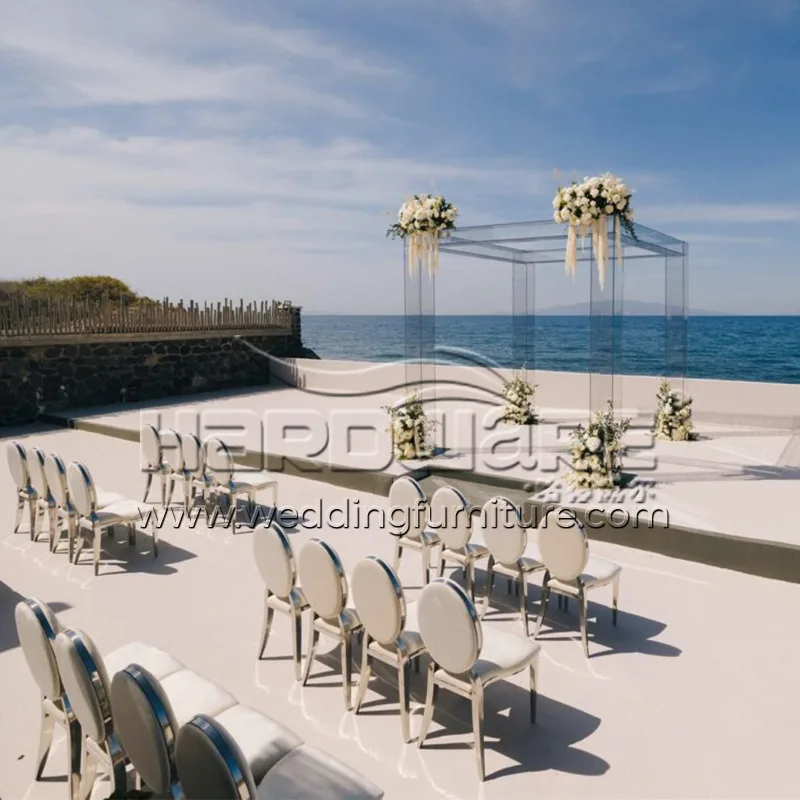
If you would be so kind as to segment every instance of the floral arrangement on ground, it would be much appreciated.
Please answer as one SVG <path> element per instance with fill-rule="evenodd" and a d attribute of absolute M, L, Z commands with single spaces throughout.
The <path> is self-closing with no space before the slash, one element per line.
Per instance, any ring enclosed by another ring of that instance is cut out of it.
<path fill-rule="evenodd" d="M 392 438 L 394 457 L 400 460 L 426 458 L 432 456 L 432 448 L 429 440 L 436 422 L 427 418 L 421 401 L 416 393 L 412 393 L 399 404 L 383 407 L 389 417 L 390 426 L 387 431 Z"/>
<path fill-rule="evenodd" d="M 503 394 L 506 402 L 499 420 L 509 424 L 518 425 L 534 425 L 539 423 L 539 418 L 535 411 L 534 400 L 536 386 L 529 383 L 520 376 L 515 376 L 509 381 L 504 383 Z"/>
<path fill-rule="evenodd" d="M 570 487 L 595 489 L 612 488 L 622 483 L 622 457 L 625 451 L 622 438 L 630 425 L 630 419 L 616 420 L 613 405 L 609 400 L 607 408 L 596 412 L 586 427 L 579 425 L 570 435 L 570 447 L 572 459 L 572 469 L 565 477 L 565 481 Z"/>
<path fill-rule="evenodd" d="M 693 430 L 691 398 L 683 397 L 673 389 L 670 383 L 665 378 L 661 383 L 657 396 L 657 410 L 655 415 L 653 435 L 657 440 L 670 441 L 693 441 L 697 439 L 697 435 Z"/>

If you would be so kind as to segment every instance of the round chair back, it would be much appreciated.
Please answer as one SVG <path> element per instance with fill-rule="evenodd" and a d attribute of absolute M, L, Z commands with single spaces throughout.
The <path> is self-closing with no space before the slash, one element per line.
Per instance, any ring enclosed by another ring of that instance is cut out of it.
<path fill-rule="evenodd" d="M 44 467 L 48 485 L 57 506 L 64 508 L 68 503 L 68 493 L 66 467 L 62 459 L 57 454 L 49 454 L 46 458 Z"/>
<path fill-rule="evenodd" d="M 432 497 L 430 504 L 429 524 L 432 529 L 437 532 L 445 547 L 454 550 L 462 550 L 469 541 L 471 534 L 471 521 L 469 511 L 469 505 L 462 493 L 453 487 L 445 486 L 437 490 Z"/>
<path fill-rule="evenodd" d="M 280 525 L 271 520 L 268 526 L 257 527 L 254 531 L 253 547 L 256 564 L 262 579 L 269 592 L 281 598 L 287 597 L 294 588 L 296 581 L 296 566 L 290 542 Z"/>
<path fill-rule="evenodd" d="M 234 470 L 234 465 L 233 458 L 227 445 L 220 439 L 216 437 L 210 437 L 206 439 L 204 446 L 205 454 L 205 459 L 208 469 L 214 476 L 217 481 L 223 484 L 227 484 L 231 480 Z"/>
<path fill-rule="evenodd" d="M 146 424 L 141 427 L 140 438 L 141 450 L 147 467 L 152 468 L 159 468 L 163 459 L 161 440 L 159 432 L 153 425 Z"/>
<path fill-rule="evenodd" d="M 7 459 L 10 472 L 18 490 L 26 489 L 30 486 L 30 482 L 25 448 L 18 442 L 12 441 L 7 446 Z"/>
<path fill-rule="evenodd" d="M 174 753 L 177 730 L 172 709 L 159 681 L 144 668 L 136 664 L 131 664 L 112 678 L 110 694 L 115 731 L 119 737 L 121 745 L 143 782 L 158 796 L 170 796 L 170 787 L 177 782 Z"/>
<path fill-rule="evenodd" d="M 183 450 L 184 468 L 192 475 L 198 477 L 202 476 L 205 472 L 205 459 L 203 450 L 203 446 L 200 440 L 195 434 L 190 433 L 183 436 Z"/>
<path fill-rule="evenodd" d="M 391 485 L 388 498 L 389 512 L 388 524 L 390 533 L 394 535 L 406 535 L 411 539 L 418 540 L 426 521 L 425 507 L 426 497 L 418 482 L 406 475 L 395 480 Z"/>
<path fill-rule="evenodd" d="M 16 629 L 24 657 L 32 674 L 44 697 L 54 700 L 62 695 L 62 684 L 52 644 L 60 630 L 59 624 L 51 609 L 45 604 L 33 598 L 28 598 L 16 604 L 15 613 Z"/>
<path fill-rule="evenodd" d="M 300 580 L 307 599 L 313 611 L 324 619 L 332 619 L 338 616 L 347 604 L 347 587 L 345 573 L 337 553 L 325 542 L 319 539 L 313 539 L 304 545 L 299 554 L 298 564 Z"/>
<path fill-rule="evenodd" d="M 32 447 L 28 450 L 27 457 L 28 471 L 31 484 L 40 499 L 45 499 L 49 497 L 50 493 L 48 487 L 48 483 L 45 471 L 45 455 L 38 447 Z"/>
<path fill-rule="evenodd" d="M 180 729 L 177 736 L 175 759 L 185 797 L 189 800 L 255 800 L 258 794 L 254 779 L 245 757 L 236 741 L 220 723 L 207 715 L 198 715 Z"/>
<path fill-rule="evenodd" d="M 182 472 L 184 468 L 183 440 L 181 434 L 173 429 L 165 429 L 160 432 L 160 436 L 163 456 L 165 462 L 174 472 Z"/>
<path fill-rule="evenodd" d="M 543 562 L 553 578 L 565 581 L 573 580 L 584 572 L 589 556 L 588 538 L 582 525 L 568 509 L 555 509 L 547 515 L 538 529 L 539 548 Z M 562 516 L 566 516 L 566 521 L 562 520 Z"/>
<path fill-rule="evenodd" d="M 86 467 L 78 462 L 72 462 L 67 469 L 67 477 L 68 489 L 71 501 L 81 516 L 90 518 L 96 507 L 96 490 L 91 476 Z"/>
<path fill-rule="evenodd" d="M 461 674 L 469 671 L 479 657 L 483 644 L 481 624 L 473 604 L 462 588 L 449 579 L 439 578 L 423 588 L 418 600 L 418 624 L 423 641 L 432 659 L 439 667 L 452 674 Z"/>
<path fill-rule="evenodd" d="M 388 646 L 394 644 L 405 627 L 406 604 L 401 584 L 391 567 L 378 557 L 369 555 L 357 564 L 351 578 L 353 597 L 358 614 L 368 634 L 382 645 Z"/>
<path fill-rule="evenodd" d="M 527 544 L 527 530 L 523 527 L 519 509 L 509 500 L 503 497 L 493 497 L 483 506 L 479 519 L 484 541 L 495 561 L 503 565 L 513 565 L 521 558 L 525 551 Z"/>
<path fill-rule="evenodd" d="M 97 743 L 102 744 L 112 731 L 112 722 L 108 675 L 101 655 L 91 639 L 85 634 L 77 630 L 65 630 L 56 635 L 54 647 L 57 662 L 64 688 L 83 733 Z"/>

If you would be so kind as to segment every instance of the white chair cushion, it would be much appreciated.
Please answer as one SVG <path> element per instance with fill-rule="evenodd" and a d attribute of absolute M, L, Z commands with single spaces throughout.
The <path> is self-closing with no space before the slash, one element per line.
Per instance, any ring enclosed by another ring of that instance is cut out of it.
<path fill-rule="evenodd" d="M 128 499 L 123 495 L 113 492 L 97 489 L 96 494 L 96 508 L 101 509 L 116 503 L 124 501 Z"/>
<path fill-rule="evenodd" d="M 498 630 L 491 625 L 483 625 L 483 646 L 480 654 L 471 670 L 471 674 L 485 684 L 504 677 L 510 677 L 528 666 L 540 650 L 542 645 L 532 639 L 512 633 Z M 438 670 L 437 675 L 443 682 L 456 684 L 468 681 L 468 676 L 459 677 L 448 674 L 443 670 Z"/>
<path fill-rule="evenodd" d="M 183 664 L 169 654 L 153 646 L 140 641 L 134 641 L 118 648 L 104 656 L 107 673 L 111 678 L 131 664 L 137 664 L 143 667 L 159 680 L 184 668 Z"/>
<path fill-rule="evenodd" d="M 314 798 L 329 800 L 378 800 L 383 797 L 384 792 L 354 770 L 331 756 L 308 745 L 302 745 L 288 754 L 272 768 L 258 786 L 258 800 L 308 800 Z"/>
<path fill-rule="evenodd" d="M 147 518 L 148 512 L 154 510 L 151 505 L 129 499 L 116 502 L 102 509 L 96 511 L 97 526 L 111 525 L 117 522 L 129 522 L 142 521 Z"/>
<path fill-rule="evenodd" d="M 361 627 L 361 622 L 356 609 L 344 608 L 340 613 L 341 621 L 343 626 L 346 631 L 351 631 Z M 340 633 L 339 621 L 335 618 L 331 619 L 326 619 L 319 617 L 315 619 L 315 626 L 333 636 L 338 636 Z"/>
<path fill-rule="evenodd" d="M 600 557 L 590 556 L 584 573 L 581 578 L 585 585 L 603 583 L 612 580 L 621 570 L 621 566 L 606 559 Z"/>
<path fill-rule="evenodd" d="M 407 603 L 406 610 L 406 616 L 404 629 L 400 636 L 404 641 L 409 652 L 414 654 L 425 648 L 419 629 L 418 614 L 418 608 L 416 602 Z"/>
<path fill-rule="evenodd" d="M 278 480 L 276 475 L 268 472 L 249 472 L 245 473 L 234 473 L 230 482 L 234 491 L 258 490 L 268 486 L 277 484 Z"/>
<path fill-rule="evenodd" d="M 168 699 L 173 712 L 176 725 L 180 727 L 198 714 L 204 714 L 215 717 L 238 703 L 236 699 L 222 688 L 190 669 L 182 669 L 166 677 L 161 683 L 164 693 Z"/>
<path fill-rule="evenodd" d="M 267 716 L 249 707 L 239 704 L 220 713 L 215 718 L 230 734 L 237 743 L 249 766 L 256 783 L 260 782 L 266 773 L 281 759 L 291 751 L 303 744 L 302 739 L 289 729 Z"/>

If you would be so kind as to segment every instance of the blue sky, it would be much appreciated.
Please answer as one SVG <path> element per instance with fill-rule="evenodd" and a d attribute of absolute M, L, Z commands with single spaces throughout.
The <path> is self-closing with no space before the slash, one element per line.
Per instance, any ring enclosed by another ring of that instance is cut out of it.
<path fill-rule="evenodd" d="M 588 4 L 579 0 L 407 0 L 403 4 L 358 0 L 234 0 L 224 3 L 159 0 L 99 4 L 90 0 L 30 0 L 0 5 L 0 235 L 3 277 L 114 273 L 150 296 L 290 298 L 312 311 L 401 313 L 403 282 L 400 245 L 383 237 L 392 215 L 407 193 L 436 190 L 459 205 L 463 225 L 548 217 L 558 182 L 611 170 L 633 185 L 638 220 L 690 241 L 690 304 L 697 308 L 745 313 L 800 313 L 800 197 L 800 0 L 718 0 Z M 500 264 L 447 260 L 442 265 L 436 302 L 443 313 L 510 311 L 511 274 Z M 537 278 L 540 307 L 585 300 L 587 281 L 571 284 L 557 265 Z M 631 278 L 625 294 L 653 302 L 662 297 L 663 275 L 653 266 Z"/>

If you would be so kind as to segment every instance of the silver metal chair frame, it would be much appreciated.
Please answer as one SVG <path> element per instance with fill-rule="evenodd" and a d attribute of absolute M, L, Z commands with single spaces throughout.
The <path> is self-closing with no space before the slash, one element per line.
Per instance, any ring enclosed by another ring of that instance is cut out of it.
<path fill-rule="evenodd" d="M 310 633 L 307 654 L 302 679 L 302 686 L 306 685 L 310 675 L 321 633 L 338 639 L 340 644 L 343 691 L 346 711 L 351 709 L 352 655 L 352 637 L 364 630 L 360 621 L 348 629 L 343 613 L 333 620 L 326 620 L 319 616 L 311 605 Z M 327 543 L 319 539 L 314 539 L 310 541 L 319 542 L 329 554 L 336 569 L 341 588 L 343 600 L 343 611 L 346 610 L 348 593 L 347 578 L 337 554 Z"/>
<path fill-rule="evenodd" d="M 487 681 L 477 680 L 471 671 L 458 679 L 448 673 L 450 680 L 443 680 L 437 675 L 438 665 L 431 659 L 428 670 L 425 709 L 418 739 L 418 747 L 422 748 L 430 727 L 439 688 L 443 688 L 471 701 L 474 743 L 474 747 L 479 777 L 482 782 L 485 778 L 485 765 L 483 731 L 484 719 L 484 689 L 499 680 L 503 680 L 506 676 L 500 675 Z M 536 723 L 538 653 L 528 667 L 530 684 L 529 702 L 531 723 Z M 479 619 L 474 605 L 463 591 L 459 593 L 475 624 L 479 625 Z M 479 653 L 482 648 L 482 636 L 480 642 Z"/>
<path fill-rule="evenodd" d="M 296 564 L 291 546 L 284 535 L 280 539 L 291 565 L 294 586 L 286 598 L 280 598 L 265 587 L 264 604 L 264 612 L 258 657 L 260 661 L 264 654 L 271 630 L 274 614 L 276 610 L 289 616 L 293 622 L 291 627 L 295 676 L 296 680 L 301 680 L 302 640 L 302 615 L 310 606 L 301 588 L 296 586 L 297 573 Z M 274 597 L 281 602 L 277 604 L 270 599 Z"/>
<path fill-rule="evenodd" d="M 35 539 L 35 522 L 37 517 L 36 508 L 37 494 L 30 482 L 30 477 L 27 465 L 27 454 L 25 448 L 16 441 L 11 441 L 9 446 L 15 448 L 21 459 L 26 481 L 25 487 L 15 487 L 17 494 L 17 503 L 14 528 L 12 532 L 16 533 L 20 527 L 25 506 L 27 504 L 29 511 L 29 515 L 30 529 L 29 534 L 32 541 Z"/>
<path fill-rule="evenodd" d="M 411 549 L 420 553 L 422 562 L 423 580 L 423 585 L 427 585 L 430 579 L 431 552 L 440 545 L 440 539 L 437 533 L 431 530 L 424 523 L 420 526 L 419 538 L 410 538 L 407 533 L 396 536 L 395 549 L 392 565 L 394 572 L 398 573 L 404 549 Z M 427 501 L 421 489 L 417 484 L 419 495 L 417 508 L 413 510 L 409 509 L 409 513 L 418 513 L 424 520 L 427 515 Z"/>
<path fill-rule="evenodd" d="M 72 642 L 85 670 L 89 674 L 103 718 L 105 738 L 102 743 L 96 742 L 86 736 L 82 736 L 82 754 L 81 799 L 86 800 L 90 797 L 96 774 L 97 766 L 101 765 L 107 770 L 111 783 L 111 796 L 117 796 L 126 791 L 127 786 L 126 767 L 128 762 L 125 754 L 114 731 L 110 701 L 97 666 L 79 634 L 71 630 L 63 631 Z"/>
<path fill-rule="evenodd" d="M 40 735 L 37 755 L 35 781 L 41 780 L 51 747 L 56 723 L 64 728 L 67 742 L 69 794 L 70 800 L 77 800 L 80 788 L 82 745 L 82 732 L 62 685 L 60 698 L 48 698 L 42 694 Z M 33 612 L 50 642 L 54 640 L 56 634 L 37 601 L 27 597 L 24 601 Z"/>
<path fill-rule="evenodd" d="M 494 556 L 490 554 L 487 569 L 487 582 L 482 614 L 485 615 L 488 609 L 496 575 L 500 575 L 509 579 L 509 590 L 512 582 L 514 581 L 519 604 L 519 609 L 524 635 L 529 636 L 529 625 L 527 609 L 527 580 L 529 576 L 546 569 L 543 565 L 536 562 L 526 562 L 521 558 L 514 567 L 495 562 Z"/>
<path fill-rule="evenodd" d="M 169 467 L 163 462 L 163 448 L 161 444 L 160 432 L 153 426 L 147 426 L 154 430 L 159 443 L 159 463 L 148 463 L 143 470 L 146 475 L 146 483 L 142 502 L 146 502 L 150 491 L 154 476 L 159 474 L 161 485 L 161 503 L 162 507 L 166 505 L 167 480 L 170 472 Z"/>
<path fill-rule="evenodd" d="M 419 671 L 419 657 L 426 652 L 424 646 L 416 652 L 408 652 L 402 639 L 398 638 L 392 650 L 375 641 L 371 648 L 369 635 L 365 628 L 362 641 L 362 660 L 356 696 L 354 711 L 358 714 L 364 699 L 371 674 L 371 658 L 397 668 L 398 692 L 403 738 L 406 743 L 411 742 L 410 725 L 410 693 L 409 689 L 410 677 L 409 673 L 412 662 Z M 395 574 L 387 571 L 397 598 L 401 606 L 401 631 L 404 627 L 406 619 L 406 603 L 402 587 Z M 382 560 L 374 556 L 368 556 L 369 559 L 383 564 Z"/>

